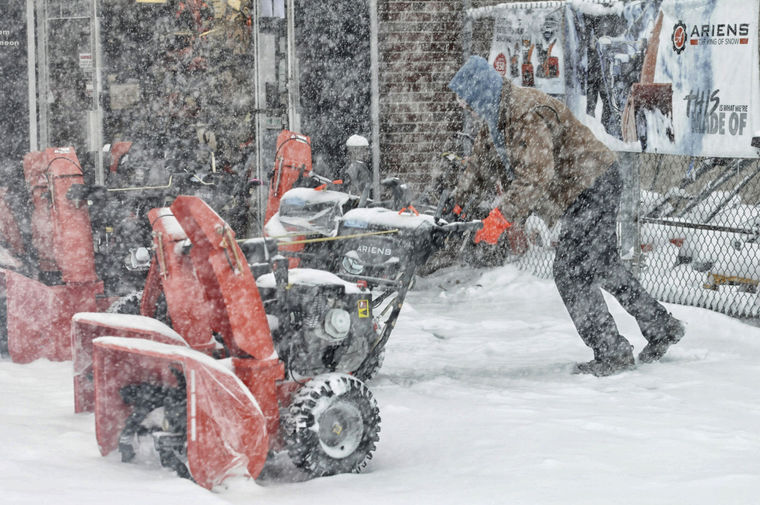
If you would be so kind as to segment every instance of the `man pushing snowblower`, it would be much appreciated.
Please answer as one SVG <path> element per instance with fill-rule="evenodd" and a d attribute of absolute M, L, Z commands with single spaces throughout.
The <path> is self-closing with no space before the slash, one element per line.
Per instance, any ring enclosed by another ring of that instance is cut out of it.
<path fill-rule="evenodd" d="M 573 322 L 584 343 L 594 351 L 594 360 L 575 365 L 574 372 L 605 376 L 633 368 L 635 363 L 631 344 L 621 335 L 605 304 L 601 289 L 610 292 L 635 319 L 648 343 L 639 354 L 639 362 L 646 363 L 659 360 L 671 345 L 679 341 L 684 333 L 684 326 L 647 292 L 623 265 L 617 252 L 616 221 L 622 185 L 617 156 L 600 142 L 561 102 L 533 88 L 520 88 L 505 79 L 482 57 L 472 56 L 458 71 L 449 84 L 463 107 L 479 117 L 486 125 L 477 139 L 467 166 L 462 186 L 467 187 L 472 180 L 487 180 L 494 169 L 502 171 L 501 177 L 508 185 L 495 208 L 484 222 L 482 234 L 497 237 L 502 229 L 520 226 L 530 214 L 537 213 L 550 227 L 560 220 L 562 226 L 553 267 L 555 283 Z"/>

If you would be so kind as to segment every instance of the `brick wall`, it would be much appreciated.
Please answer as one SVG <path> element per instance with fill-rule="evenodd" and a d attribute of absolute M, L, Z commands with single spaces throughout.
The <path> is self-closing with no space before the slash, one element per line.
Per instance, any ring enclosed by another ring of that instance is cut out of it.
<path fill-rule="evenodd" d="M 446 148 L 453 133 L 463 129 L 463 115 L 456 103 L 455 96 L 446 86 L 464 60 L 463 29 L 465 18 L 463 0 L 378 0 L 379 48 L 379 82 L 381 170 L 382 177 L 391 174 L 398 175 L 419 187 L 427 182 L 441 152 Z M 473 53 L 487 55 L 492 20 L 480 20 L 473 24 Z M 475 0 L 467 3 L 472 7 L 498 4 L 506 1 Z"/>
<path fill-rule="evenodd" d="M 381 175 L 398 174 L 411 183 L 424 183 L 443 145 L 452 133 L 462 129 L 462 116 L 456 105 L 453 93 L 447 88 L 447 84 L 462 62 L 462 43 L 461 34 L 463 22 L 462 0 L 403 1 L 399 0 L 378 0 L 379 48 L 379 64 Z"/>

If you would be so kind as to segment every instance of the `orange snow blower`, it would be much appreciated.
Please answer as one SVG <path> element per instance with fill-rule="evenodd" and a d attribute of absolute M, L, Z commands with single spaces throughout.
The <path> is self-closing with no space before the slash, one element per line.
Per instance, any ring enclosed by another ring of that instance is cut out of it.
<path fill-rule="evenodd" d="M 30 153 L 23 158 L 24 173 L 33 206 L 31 218 L 32 244 L 37 261 L 30 278 L 19 270 L 0 268 L 0 338 L 14 362 L 27 363 L 39 358 L 61 361 L 71 359 L 70 330 L 71 317 L 77 312 L 85 310 L 102 310 L 103 283 L 96 275 L 92 235 L 87 205 L 82 199 L 79 189 L 84 184 L 82 170 L 73 148 L 50 148 L 42 152 Z"/>
<path fill-rule="evenodd" d="M 369 304 L 370 292 L 327 272 L 308 269 L 287 270 L 287 260 L 270 258 L 277 245 L 272 239 L 254 239 L 239 245 L 228 225 L 200 198 L 180 195 L 170 207 L 150 212 L 157 249 L 141 301 L 143 314 L 154 312 L 155 302 L 162 295 L 174 330 L 157 320 L 141 315 L 84 313 L 75 315 L 72 330 L 78 411 L 94 409 L 98 444 L 103 455 L 118 449 L 124 462 L 151 453 L 161 464 L 209 489 L 233 475 L 259 476 L 271 451 L 286 451 L 295 465 L 312 477 L 361 470 L 372 456 L 379 433 L 379 411 L 370 392 L 359 379 L 347 373 L 357 368 L 368 354 L 371 341 L 377 337 Z"/>
<path fill-rule="evenodd" d="M 284 129 L 279 135 L 276 142 L 275 164 L 270 181 L 269 193 L 265 217 L 265 223 L 279 210 L 280 200 L 284 193 L 296 185 L 298 180 L 310 176 L 312 169 L 311 146 L 309 137 Z"/>

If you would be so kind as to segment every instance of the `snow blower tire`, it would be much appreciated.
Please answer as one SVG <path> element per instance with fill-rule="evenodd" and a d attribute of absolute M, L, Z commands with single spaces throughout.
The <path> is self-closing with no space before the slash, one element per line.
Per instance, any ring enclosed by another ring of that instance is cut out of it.
<path fill-rule="evenodd" d="M 121 297 L 116 300 L 107 308 L 106 312 L 119 314 L 140 315 L 140 305 L 143 292 L 141 291 L 136 291 Z"/>
<path fill-rule="evenodd" d="M 379 438 L 380 420 L 378 407 L 369 389 L 356 377 L 339 373 L 321 375 L 311 380 L 297 392 L 292 401 L 284 423 L 285 446 L 293 463 L 312 477 L 324 476 L 362 471 L 371 459 Z"/>
<path fill-rule="evenodd" d="M 141 315 L 141 304 L 143 291 L 139 290 L 128 294 L 121 297 L 116 300 L 107 308 L 106 312 L 111 313 L 133 315 Z M 158 320 L 166 324 L 171 327 L 171 320 L 168 314 L 168 309 L 165 295 L 162 293 L 157 301 L 153 318 Z"/>
<path fill-rule="evenodd" d="M 162 466 L 174 470 L 180 477 L 191 479 L 187 464 L 187 406 L 185 381 L 182 372 L 172 369 L 180 384 L 175 387 L 161 384 L 141 383 L 125 385 L 120 391 L 124 403 L 132 406 L 132 410 L 120 435 L 118 448 L 123 463 L 132 461 L 138 453 L 144 453 L 145 440 L 155 450 Z"/>

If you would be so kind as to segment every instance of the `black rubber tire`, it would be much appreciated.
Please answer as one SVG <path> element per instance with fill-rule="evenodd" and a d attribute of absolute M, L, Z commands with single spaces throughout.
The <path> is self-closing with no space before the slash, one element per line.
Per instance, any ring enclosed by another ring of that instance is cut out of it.
<path fill-rule="evenodd" d="M 138 315 L 140 314 L 140 305 L 143 292 L 141 291 L 137 291 L 121 297 L 111 304 L 105 312 L 110 313 Z"/>
<path fill-rule="evenodd" d="M 140 308 L 143 290 L 133 292 L 121 297 L 111 304 L 106 311 L 108 313 L 113 313 L 133 315 L 141 315 Z M 168 314 L 168 310 L 165 296 L 162 292 L 158 300 L 155 310 L 154 318 L 166 324 L 171 327 L 171 320 Z"/>
<path fill-rule="evenodd" d="M 156 447 L 161 465 L 176 471 L 179 477 L 192 479 L 187 464 L 187 411 L 186 388 L 184 374 L 176 369 L 171 369 L 178 381 L 178 386 L 171 386 L 163 384 L 135 383 L 122 387 L 120 393 L 124 402 L 133 408 L 120 434 L 118 449 L 121 455 L 122 462 L 128 462 L 135 458 L 136 452 L 135 446 L 139 437 L 148 436 L 157 431 L 162 432 L 169 430 L 175 433 L 182 447 Z M 145 421 L 158 408 L 164 409 L 164 421 L 153 426 L 145 425 Z"/>
<path fill-rule="evenodd" d="M 319 376 L 311 380 L 297 392 L 292 401 L 283 423 L 285 446 L 292 462 L 312 477 L 316 477 L 362 471 L 371 459 L 379 439 L 380 423 L 379 409 L 369 389 L 358 378 L 345 374 L 333 373 Z"/>

